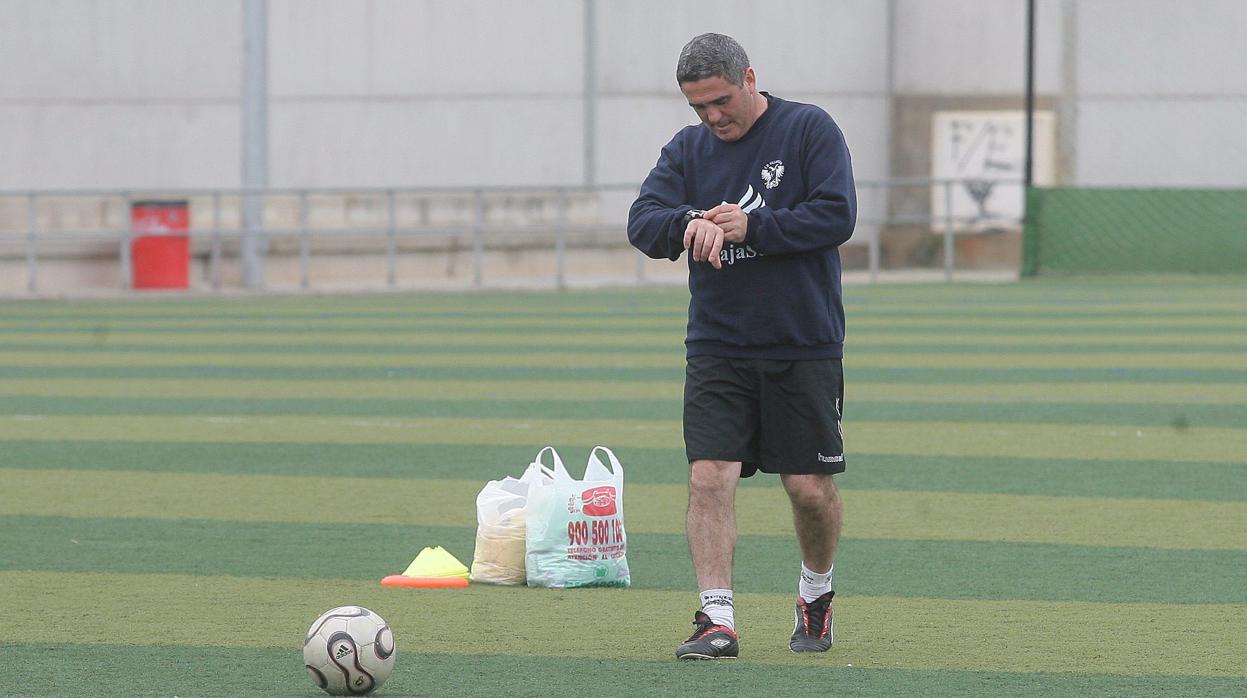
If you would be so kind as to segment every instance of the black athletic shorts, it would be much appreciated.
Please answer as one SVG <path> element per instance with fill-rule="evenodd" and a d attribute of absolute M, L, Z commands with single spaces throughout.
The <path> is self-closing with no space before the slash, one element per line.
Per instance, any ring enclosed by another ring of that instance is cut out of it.
<path fill-rule="evenodd" d="M 838 359 L 803 360 L 733 359 L 698 354 L 687 359 L 683 426 L 688 460 L 742 461 L 742 477 L 750 477 L 758 470 L 771 473 L 839 473 L 845 470 L 841 424 L 843 404 L 842 362 Z"/>

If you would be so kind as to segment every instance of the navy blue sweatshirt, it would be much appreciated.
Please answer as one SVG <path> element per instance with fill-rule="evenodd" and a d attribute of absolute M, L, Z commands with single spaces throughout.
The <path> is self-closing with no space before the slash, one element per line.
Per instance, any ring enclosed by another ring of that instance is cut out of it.
<path fill-rule="evenodd" d="M 662 150 L 657 164 L 647 176 L 629 214 L 628 233 L 631 244 L 651 258 L 677 260 L 683 252 L 684 214 L 691 209 L 709 209 L 724 202 L 737 203 L 749 214 L 744 244 L 724 244 L 720 269 L 689 259 L 690 306 L 686 342 L 687 356 L 703 354 L 733 358 L 806 359 L 842 358 L 845 331 L 838 246 L 850 238 L 856 221 L 856 198 L 849 153 L 841 132 L 830 116 L 817 106 L 787 101 L 765 93 L 769 106 L 740 140 L 725 143 L 701 123 L 683 128 Z"/>

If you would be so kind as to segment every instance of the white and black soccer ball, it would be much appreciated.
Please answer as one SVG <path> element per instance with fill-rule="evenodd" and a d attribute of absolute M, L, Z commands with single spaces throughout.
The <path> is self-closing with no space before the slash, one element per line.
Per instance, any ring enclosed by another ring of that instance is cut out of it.
<path fill-rule="evenodd" d="M 306 635 L 303 651 L 306 668 L 316 685 L 331 695 L 365 695 L 380 687 L 390 675 L 394 666 L 396 649 L 393 633 L 385 620 L 371 610 L 358 606 L 343 606 L 326 611 L 313 622 Z"/>

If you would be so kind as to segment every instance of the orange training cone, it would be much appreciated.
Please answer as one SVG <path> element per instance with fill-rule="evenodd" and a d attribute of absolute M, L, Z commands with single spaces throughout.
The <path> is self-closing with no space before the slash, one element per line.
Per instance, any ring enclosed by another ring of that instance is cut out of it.
<path fill-rule="evenodd" d="M 440 546 L 424 548 L 402 574 L 385 576 L 381 581 L 382 586 L 426 588 L 460 588 L 469 586 L 468 579 L 470 572 L 459 560 Z"/>

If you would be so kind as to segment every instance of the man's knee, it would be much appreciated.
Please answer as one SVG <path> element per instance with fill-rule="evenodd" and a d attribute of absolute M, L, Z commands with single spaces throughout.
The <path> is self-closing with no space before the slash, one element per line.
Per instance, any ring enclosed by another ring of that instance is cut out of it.
<path fill-rule="evenodd" d="M 689 481 L 690 492 L 703 493 L 707 494 L 734 490 L 739 478 L 741 470 L 741 463 L 737 462 L 710 460 L 696 460 L 690 462 Z"/>
<path fill-rule="evenodd" d="M 838 492 L 832 474 L 790 474 L 783 476 L 783 483 L 786 491 L 794 507 L 802 509 L 813 509 L 820 510 L 833 506 L 838 499 Z"/>

